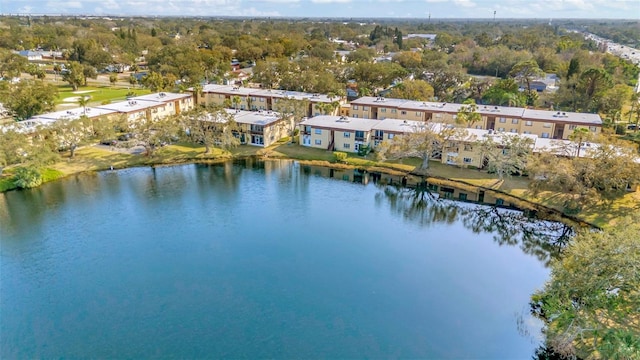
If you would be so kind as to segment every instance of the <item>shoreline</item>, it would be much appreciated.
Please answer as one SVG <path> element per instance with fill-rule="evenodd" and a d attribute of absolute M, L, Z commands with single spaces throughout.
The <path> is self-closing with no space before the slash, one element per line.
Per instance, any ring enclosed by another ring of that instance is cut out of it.
<path fill-rule="evenodd" d="M 579 226 L 586 226 L 598 229 L 603 229 L 599 225 L 574 215 L 566 214 L 559 210 L 531 200 L 520 197 L 502 190 L 455 179 L 445 177 L 428 173 L 424 174 L 414 171 L 376 165 L 363 164 L 359 165 L 337 162 L 332 162 L 320 159 L 300 159 L 282 154 L 273 154 L 273 149 L 261 149 L 252 154 L 225 154 L 208 158 L 188 157 L 166 161 L 162 158 L 146 157 L 136 160 L 143 160 L 133 163 L 96 165 L 91 168 L 80 168 L 69 171 L 61 171 L 55 168 L 70 162 L 74 161 L 69 158 L 52 165 L 51 169 L 58 171 L 61 175 L 42 182 L 44 184 L 80 174 L 143 167 L 159 167 L 195 164 L 216 164 L 231 161 L 254 159 L 265 161 L 274 160 L 284 160 L 295 161 L 302 165 L 315 166 L 337 170 L 361 170 L 370 173 L 375 173 L 406 178 L 411 177 L 414 181 L 401 185 L 407 187 L 414 187 L 420 184 L 435 184 L 473 192 L 484 192 L 490 194 L 493 198 L 501 199 L 507 203 L 507 208 L 512 208 L 522 211 L 532 211 L 544 218 L 553 221 L 569 221 Z M 2 193 L 14 190 L 21 190 L 17 187 L 1 190 Z M 479 201 L 468 201 L 470 202 L 492 206 L 492 204 Z M 496 184 L 501 180 L 495 179 Z M 143 155 L 130 155 L 134 156 L 145 156 Z"/>

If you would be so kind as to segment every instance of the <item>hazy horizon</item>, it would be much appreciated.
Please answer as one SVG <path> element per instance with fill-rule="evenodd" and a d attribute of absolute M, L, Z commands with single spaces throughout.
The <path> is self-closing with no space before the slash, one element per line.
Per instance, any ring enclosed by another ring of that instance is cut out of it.
<path fill-rule="evenodd" d="M 450 20 L 459 19 L 492 20 L 495 12 L 495 20 L 520 19 L 567 19 L 640 20 L 640 7 L 635 0 L 541 0 L 534 3 L 523 0 L 385 0 L 145 0 L 66 0 L 62 1 L 48 0 L 0 0 L 0 15 L 52 15 L 173 17 L 254 17 L 364 19 L 368 18 L 389 19 L 401 18 L 414 19 Z"/>

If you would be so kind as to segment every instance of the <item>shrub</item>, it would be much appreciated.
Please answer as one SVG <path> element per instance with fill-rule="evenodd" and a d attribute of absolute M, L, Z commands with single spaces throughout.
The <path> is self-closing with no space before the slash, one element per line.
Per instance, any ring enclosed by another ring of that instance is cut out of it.
<path fill-rule="evenodd" d="M 42 176 L 39 170 L 33 167 L 21 167 L 16 169 L 14 177 L 14 183 L 16 187 L 25 189 L 30 188 L 36 187 L 42 184 Z"/>
<path fill-rule="evenodd" d="M 347 153 L 343 152 L 334 152 L 333 154 L 337 162 L 343 162 L 345 161 L 347 157 Z"/>

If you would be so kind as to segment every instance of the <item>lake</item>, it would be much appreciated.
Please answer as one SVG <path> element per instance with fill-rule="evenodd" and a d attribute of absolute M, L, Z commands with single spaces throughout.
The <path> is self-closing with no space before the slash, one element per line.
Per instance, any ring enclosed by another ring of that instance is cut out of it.
<path fill-rule="evenodd" d="M 542 286 L 550 273 L 545 265 L 555 248 L 556 235 L 564 226 L 525 217 L 520 212 L 439 199 L 431 194 L 374 183 L 353 182 L 351 177 L 326 178 L 325 169 L 302 166 L 293 161 L 248 161 L 240 163 L 141 168 L 86 174 L 43 185 L 38 189 L 0 193 L 0 358 L 350 358 L 529 359 L 540 342 L 540 324 L 527 314 L 530 294 Z"/>

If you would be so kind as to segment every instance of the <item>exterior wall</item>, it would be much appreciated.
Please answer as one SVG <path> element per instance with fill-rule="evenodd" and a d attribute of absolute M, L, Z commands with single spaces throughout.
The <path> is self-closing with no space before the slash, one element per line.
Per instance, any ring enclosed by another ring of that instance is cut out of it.
<path fill-rule="evenodd" d="M 494 131 L 495 130 L 504 132 L 521 133 L 521 124 L 522 120 L 520 119 L 501 116 L 497 116 L 495 119 Z"/>
<path fill-rule="evenodd" d="M 573 132 L 577 129 L 583 128 L 589 130 L 591 134 L 596 135 L 596 136 L 600 134 L 602 129 L 600 126 L 591 126 L 572 124 L 565 124 L 564 127 L 562 139 L 569 139 L 569 138 Z M 560 124 L 556 126 L 561 126 Z"/>
<path fill-rule="evenodd" d="M 264 146 L 267 147 L 275 143 L 286 136 L 288 136 L 286 128 L 281 120 L 280 122 L 273 123 L 269 125 L 264 127 Z"/>
<path fill-rule="evenodd" d="M 317 128 L 312 127 L 310 132 L 306 133 L 301 130 L 299 138 L 300 145 L 316 148 L 323 149 L 327 150 L 331 140 L 332 130 Z M 308 139 L 309 143 L 305 145 L 305 139 Z"/>
<path fill-rule="evenodd" d="M 191 109 L 195 106 L 195 103 L 193 97 L 183 99 L 179 100 L 177 105 L 175 109 L 174 109 L 177 115 L 178 114 L 184 111 L 187 111 Z"/>
<path fill-rule="evenodd" d="M 398 118 L 405 120 L 420 121 L 424 121 L 425 117 L 425 113 L 423 111 L 419 111 L 406 109 L 400 109 L 399 111 L 400 117 Z"/>
<path fill-rule="evenodd" d="M 151 110 L 152 117 L 153 119 L 164 118 L 168 116 L 175 115 L 175 107 L 174 105 L 171 101 L 170 103 L 166 103 L 160 106 L 156 107 L 152 109 Z"/>
<path fill-rule="evenodd" d="M 370 141 L 371 139 L 370 132 L 366 131 L 362 131 L 361 137 L 356 137 L 356 131 L 350 130 L 334 130 L 334 136 L 335 142 L 334 147 L 335 151 L 350 152 L 356 152 L 359 150 L 359 146 L 363 145 L 370 146 Z"/>
<path fill-rule="evenodd" d="M 552 122 L 532 121 L 534 120 L 521 119 L 521 124 L 520 133 L 525 134 L 533 134 L 538 136 L 542 138 L 553 138 L 555 127 Z"/>
<path fill-rule="evenodd" d="M 224 94 L 210 93 L 204 93 L 203 99 L 204 99 L 204 104 L 209 105 L 215 105 L 224 106 L 224 103 L 226 98 Z"/>
<path fill-rule="evenodd" d="M 444 164 L 466 167 L 472 166 L 480 169 L 483 165 L 483 159 L 479 147 L 472 143 L 462 142 L 450 142 L 443 151 L 441 162 Z"/>
<path fill-rule="evenodd" d="M 251 96 L 250 99 L 250 110 L 256 111 L 257 110 L 272 110 L 270 105 L 271 103 L 270 99 L 266 97 L 260 96 Z"/>

